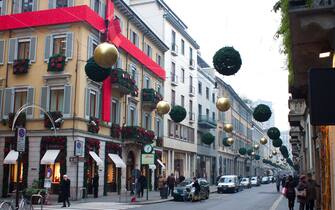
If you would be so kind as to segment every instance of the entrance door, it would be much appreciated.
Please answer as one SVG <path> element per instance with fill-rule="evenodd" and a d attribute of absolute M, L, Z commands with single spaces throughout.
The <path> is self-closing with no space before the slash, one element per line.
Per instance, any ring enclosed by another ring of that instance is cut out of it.
<path fill-rule="evenodd" d="M 127 156 L 127 160 L 126 175 L 127 186 L 127 190 L 130 190 L 133 182 L 134 182 L 132 174 L 133 170 L 134 172 L 135 166 L 135 157 L 133 152 L 131 151 L 130 151 Z"/>

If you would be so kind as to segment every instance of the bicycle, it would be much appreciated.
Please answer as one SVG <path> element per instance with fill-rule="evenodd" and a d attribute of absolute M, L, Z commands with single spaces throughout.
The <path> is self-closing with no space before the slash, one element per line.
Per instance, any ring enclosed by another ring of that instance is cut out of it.
<path fill-rule="evenodd" d="M 34 210 L 33 206 L 30 201 L 29 201 L 22 195 L 20 200 L 18 210 Z"/>
<path fill-rule="evenodd" d="M 4 201 L 0 203 L 0 210 L 15 210 L 15 206 L 13 200 L 11 201 Z"/>

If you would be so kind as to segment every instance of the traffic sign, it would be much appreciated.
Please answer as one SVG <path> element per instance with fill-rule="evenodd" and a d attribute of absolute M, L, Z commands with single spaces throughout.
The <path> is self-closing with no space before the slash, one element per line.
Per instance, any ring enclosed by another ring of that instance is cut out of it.
<path fill-rule="evenodd" d="M 80 140 L 76 140 L 75 143 L 75 156 L 79 156 L 80 157 L 84 156 L 84 142 Z"/>
<path fill-rule="evenodd" d="M 25 150 L 25 145 L 26 133 L 26 129 L 24 128 L 18 128 L 17 131 L 17 151 L 20 152 L 24 152 Z"/>

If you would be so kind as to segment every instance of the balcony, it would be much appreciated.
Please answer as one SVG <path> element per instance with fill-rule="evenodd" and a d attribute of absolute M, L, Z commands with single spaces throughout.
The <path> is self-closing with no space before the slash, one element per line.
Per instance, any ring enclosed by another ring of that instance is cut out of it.
<path fill-rule="evenodd" d="M 155 134 L 153 131 L 144 129 L 144 128 L 137 126 L 127 126 L 123 127 L 121 132 L 123 140 L 129 143 L 135 143 L 148 144 L 152 144 L 155 136 Z"/>
<path fill-rule="evenodd" d="M 112 87 L 113 89 L 117 89 L 120 93 L 125 95 L 130 94 L 136 94 L 138 90 L 135 80 L 131 79 L 131 77 L 129 73 L 119 68 L 118 68 L 111 70 L 111 79 Z"/>
<path fill-rule="evenodd" d="M 149 89 L 142 89 L 142 94 L 141 92 L 142 100 L 142 105 L 145 110 L 150 110 L 150 111 L 156 108 L 157 103 L 162 100 L 163 100 L 163 98 L 160 93 L 159 93 L 155 90 L 151 88 Z"/>
<path fill-rule="evenodd" d="M 178 77 L 175 73 L 171 73 L 171 85 L 176 86 L 178 85 Z"/>
<path fill-rule="evenodd" d="M 189 112 L 189 123 L 194 123 L 195 121 L 195 113 L 193 112 Z"/>
<path fill-rule="evenodd" d="M 171 54 L 175 56 L 179 55 L 178 54 L 178 46 L 176 44 L 172 44 L 171 47 Z"/>
<path fill-rule="evenodd" d="M 195 87 L 194 86 L 190 86 L 189 89 L 189 95 L 190 97 L 194 97 L 195 95 Z"/>
<path fill-rule="evenodd" d="M 300 123 L 300 122 L 304 120 L 304 116 L 306 111 L 306 103 L 304 99 L 290 99 L 289 102 L 289 110 L 290 108 L 289 117 L 288 115 L 290 126 L 301 126 Z"/>
<path fill-rule="evenodd" d="M 215 119 L 212 118 L 206 115 L 199 115 L 198 118 L 198 123 L 199 127 L 207 129 L 211 129 L 216 128 L 217 124 L 215 120 Z"/>
<path fill-rule="evenodd" d="M 195 70 L 195 60 L 194 59 L 190 59 L 189 62 L 189 67 L 191 70 Z"/>

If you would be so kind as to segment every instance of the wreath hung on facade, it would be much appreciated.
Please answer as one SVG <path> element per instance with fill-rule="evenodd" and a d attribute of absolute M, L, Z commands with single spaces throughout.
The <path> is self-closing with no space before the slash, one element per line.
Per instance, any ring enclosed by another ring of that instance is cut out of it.
<path fill-rule="evenodd" d="M 254 119 L 260 122 L 264 122 L 268 120 L 269 120 L 272 114 L 271 110 L 270 110 L 269 106 L 268 106 L 264 104 L 259 104 L 254 110 L 253 115 Z"/>
<path fill-rule="evenodd" d="M 96 82 L 101 82 L 105 80 L 110 74 L 111 73 L 111 69 L 107 68 L 103 68 L 98 65 L 94 60 L 92 56 L 87 62 L 85 66 L 85 72 L 87 76 L 87 77 Z"/>
<path fill-rule="evenodd" d="M 169 114 L 171 118 L 174 122 L 178 123 L 184 120 L 186 116 L 186 111 L 184 107 L 177 105 L 178 106 L 174 106 L 171 110 Z"/>
<path fill-rule="evenodd" d="M 214 136 L 210 133 L 206 133 L 202 135 L 201 139 L 203 143 L 208 145 L 212 144 L 215 140 L 215 136 Z"/>
<path fill-rule="evenodd" d="M 279 139 L 276 139 L 272 141 L 273 146 L 277 148 L 281 147 L 282 145 L 282 141 L 279 137 Z"/>
<path fill-rule="evenodd" d="M 272 127 L 268 129 L 267 134 L 268 135 L 270 139 L 275 140 L 275 139 L 279 139 L 280 135 L 280 133 L 279 129 L 275 127 Z"/>
<path fill-rule="evenodd" d="M 228 76 L 233 75 L 238 72 L 242 64 L 242 61 L 239 52 L 237 51 L 232 47 L 224 47 L 217 51 L 213 57 L 213 63 L 214 67 L 220 74 Z"/>
<path fill-rule="evenodd" d="M 245 155 L 247 152 L 246 148 L 240 148 L 239 151 L 240 156 L 241 155 Z"/>

